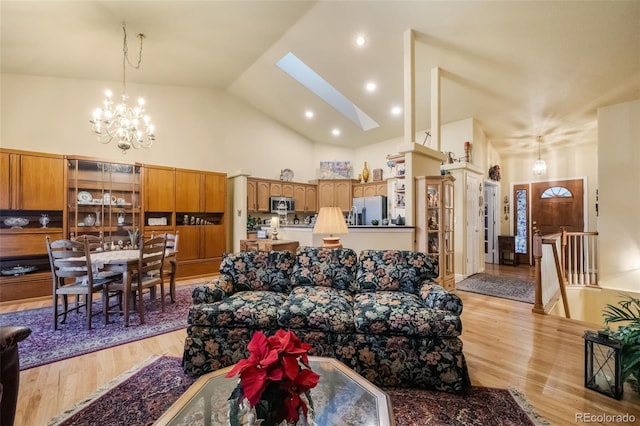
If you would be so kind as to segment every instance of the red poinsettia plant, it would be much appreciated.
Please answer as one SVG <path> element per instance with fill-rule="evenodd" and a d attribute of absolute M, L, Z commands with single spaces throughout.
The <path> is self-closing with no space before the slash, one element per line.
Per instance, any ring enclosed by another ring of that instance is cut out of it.
<path fill-rule="evenodd" d="M 239 374 L 240 382 L 228 399 L 239 402 L 246 398 L 250 406 L 255 409 L 257 418 L 263 420 L 262 426 L 277 425 L 284 421 L 291 423 L 299 422 L 301 412 L 307 418 L 309 407 L 302 397 L 303 393 L 312 410 L 313 404 L 309 391 L 317 385 L 320 376 L 310 369 L 307 354 L 311 346 L 302 342 L 292 331 L 278 330 L 275 335 L 267 337 L 261 332 L 255 332 L 248 346 L 249 357 L 239 361 L 227 374 L 227 378 Z M 231 406 L 230 419 L 232 426 L 238 415 L 238 403 Z"/>

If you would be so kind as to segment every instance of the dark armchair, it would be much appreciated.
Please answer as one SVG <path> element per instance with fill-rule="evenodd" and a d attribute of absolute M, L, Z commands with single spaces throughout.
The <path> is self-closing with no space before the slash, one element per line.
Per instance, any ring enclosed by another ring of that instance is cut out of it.
<path fill-rule="evenodd" d="M 19 384 L 19 366 L 18 343 L 28 337 L 31 332 L 30 328 L 18 326 L 0 326 L 0 425 L 5 426 L 12 426 L 14 422 L 16 409 Z"/>

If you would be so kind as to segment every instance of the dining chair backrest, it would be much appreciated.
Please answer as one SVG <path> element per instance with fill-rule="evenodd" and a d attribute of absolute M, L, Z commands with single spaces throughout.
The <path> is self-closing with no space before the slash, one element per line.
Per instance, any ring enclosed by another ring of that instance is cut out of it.
<path fill-rule="evenodd" d="M 89 251 L 93 252 L 98 251 L 103 251 L 103 246 L 104 240 L 101 232 L 99 236 L 91 234 L 82 234 L 71 238 L 71 240 L 76 241 L 82 241 L 85 239 L 87 240 Z"/>
<path fill-rule="evenodd" d="M 162 274 L 166 245 L 166 238 L 159 236 L 145 240 L 143 239 L 140 248 L 139 271 L 139 276 L 153 276 Z"/>
<path fill-rule="evenodd" d="M 167 233 L 163 233 L 156 235 L 159 237 L 164 237 L 166 240 L 166 249 L 167 249 L 175 253 L 178 251 L 179 233 L 177 230 L 175 234 Z M 152 231 L 151 236 L 152 239 L 156 236 Z"/>
<path fill-rule="evenodd" d="M 63 284 L 65 278 L 77 278 L 85 277 L 90 285 L 92 280 L 90 251 L 88 241 L 84 238 L 80 241 L 76 241 L 65 239 L 51 241 L 48 235 L 46 241 L 47 250 L 54 282 L 54 291 L 59 286 Z"/>

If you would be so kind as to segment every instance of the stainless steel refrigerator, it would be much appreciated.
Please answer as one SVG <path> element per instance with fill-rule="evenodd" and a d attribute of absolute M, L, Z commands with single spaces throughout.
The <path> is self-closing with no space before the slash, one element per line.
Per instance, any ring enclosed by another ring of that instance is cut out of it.
<path fill-rule="evenodd" d="M 357 211 L 357 219 L 358 217 L 357 225 L 372 225 L 372 220 L 377 220 L 380 225 L 382 224 L 382 220 L 387 218 L 387 196 L 374 196 L 372 197 L 359 197 L 353 198 L 353 205 Z"/>

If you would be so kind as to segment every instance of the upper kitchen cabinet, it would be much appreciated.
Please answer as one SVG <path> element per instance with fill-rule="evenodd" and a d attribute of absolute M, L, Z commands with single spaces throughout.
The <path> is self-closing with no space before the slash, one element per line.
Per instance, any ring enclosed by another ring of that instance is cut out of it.
<path fill-rule="evenodd" d="M 65 166 L 64 157 L 57 155 L 26 152 L 2 149 L 0 153 L 0 205 L 0 209 L 42 211 L 60 211 L 64 209 Z"/>
<path fill-rule="evenodd" d="M 317 186 L 309 184 L 293 184 L 293 196 L 295 204 L 295 211 L 300 212 L 306 212 L 315 213 L 317 210 Z"/>
<path fill-rule="evenodd" d="M 375 181 L 377 182 L 361 183 L 357 183 L 353 185 L 353 198 L 360 197 L 385 196 L 387 196 L 387 181 Z"/>
<path fill-rule="evenodd" d="M 251 178 L 247 178 L 247 209 L 251 212 L 270 212 L 269 199 L 271 192 L 271 185 L 270 181 Z"/>
<path fill-rule="evenodd" d="M 337 180 L 317 180 L 318 202 L 318 208 L 336 206 L 341 208 L 345 212 L 350 210 L 352 203 L 352 185 L 357 181 L 349 179 L 341 179 Z"/>

